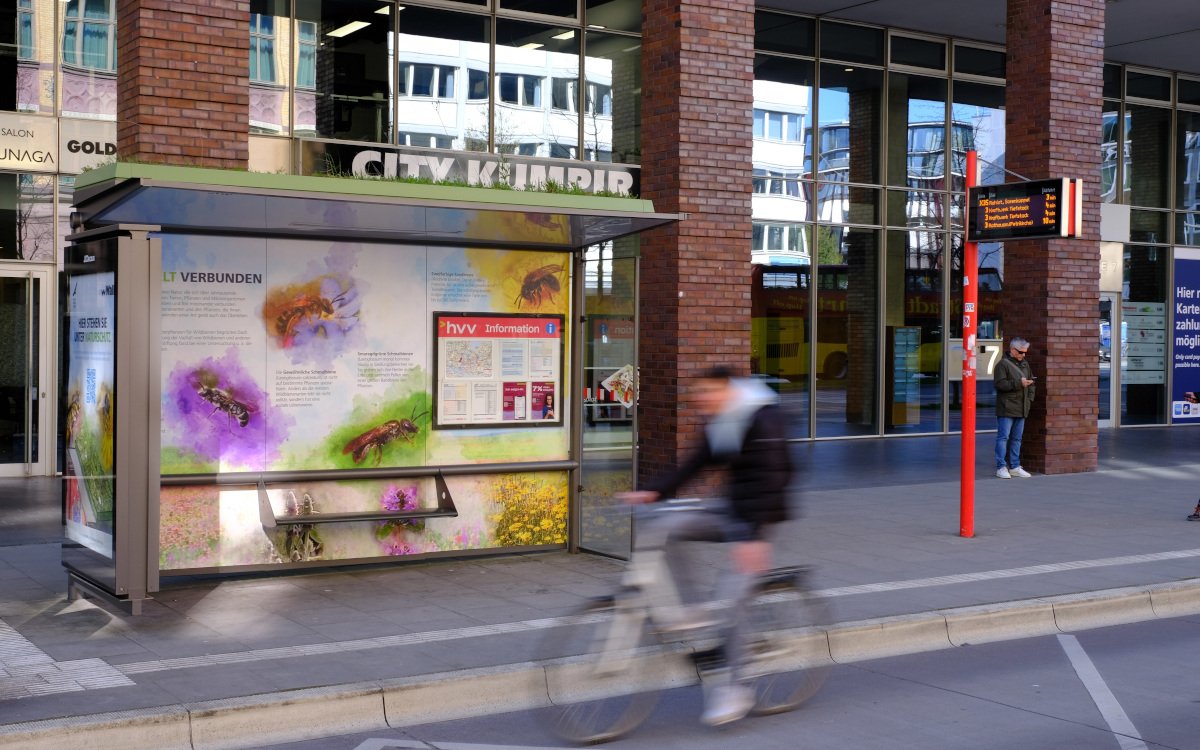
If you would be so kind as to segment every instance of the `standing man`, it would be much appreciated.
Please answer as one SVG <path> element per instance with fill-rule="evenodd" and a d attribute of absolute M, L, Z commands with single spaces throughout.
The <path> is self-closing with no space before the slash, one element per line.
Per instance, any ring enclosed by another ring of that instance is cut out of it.
<path fill-rule="evenodd" d="M 1008 352 L 995 367 L 993 379 L 996 392 L 997 424 L 998 429 L 995 448 L 996 476 L 1003 479 L 1016 478 L 1030 478 L 1030 474 L 1021 467 L 1020 452 L 1025 423 L 1035 397 L 1035 378 L 1026 358 L 1030 344 L 1022 337 L 1012 337 Z"/>

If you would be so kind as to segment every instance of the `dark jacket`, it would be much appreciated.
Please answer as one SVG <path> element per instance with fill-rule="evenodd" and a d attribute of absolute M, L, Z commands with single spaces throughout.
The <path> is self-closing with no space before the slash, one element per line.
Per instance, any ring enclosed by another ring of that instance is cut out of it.
<path fill-rule="evenodd" d="M 996 415 L 1001 417 L 1028 418 L 1035 396 L 1035 385 L 1024 387 L 1021 382 L 1022 378 L 1032 379 L 1032 369 L 1027 361 L 1018 361 L 1007 352 L 994 368 L 993 379 L 996 395 Z"/>
<path fill-rule="evenodd" d="M 709 431 L 705 431 L 703 440 L 676 470 L 653 483 L 647 489 L 659 492 L 663 499 L 673 497 L 681 485 L 705 467 L 712 466 L 727 468 L 725 495 L 731 523 L 726 535 L 727 541 L 743 541 L 761 538 L 764 527 L 787 520 L 789 516 L 787 489 L 792 476 L 792 465 L 787 441 L 787 420 L 777 402 L 760 406 L 751 416 L 739 449 L 722 453 L 714 452 Z"/>

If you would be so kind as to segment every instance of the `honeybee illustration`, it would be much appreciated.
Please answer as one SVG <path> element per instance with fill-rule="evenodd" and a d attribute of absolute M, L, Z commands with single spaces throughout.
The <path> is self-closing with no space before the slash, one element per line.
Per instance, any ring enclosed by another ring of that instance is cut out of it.
<path fill-rule="evenodd" d="M 345 305 L 347 293 L 343 293 L 331 299 L 318 295 L 302 293 L 294 297 L 275 318 L 275 330 L 283 339 L 284 346 L 291 346 L 294 340 L 296 327 L 303 321 L 312 324 L 324 318 L 334 318 L 337 310 Z M 325 329 L 317 329 L 323 334 Z"/>
<path fill-rule="evenodd" d="M 249 422 L 251 413 L 257 411 L 255 405 L 237 400 L 231 391 L 218 387 L 219 380 L 215 374 L 205 370 L 198 370 L 195 375 L 193 385 L 199 398 L 214 407 L 209 417 L 220 411 L 226 413 L 228 426 L 232 433 L 232 425 L 235 420 L 241 428 L 245 428 Z"/>
<path fill-rule="evenodd" d="M 347 443 L 342 452 L 344 454 L 350 453 L 355 464 L 361 463 L 371 451 L 375 451 L 375 466 L 381 464 L 383 447 L 396 439 L 403 437 L 409 444 L 413 444 L 413 437 L 419 434 L 420 428 L 416 420 L 428 414 L 427 411 L 416 415 L 414 407 L 414 413 L 409 419 L 389 420 L 359 435 Z"/>
<path fill-rule="evenodd" d="M 533 270 L 526 274 L 522 283 L 521 289 L 514 301 L 519 310 L 523 301 L 532 305 L 540 305 L 547 300 L 554 301 L 554 294 L 561 291 L 561 285 L 557 276 L 563 269 L 562 265 L 550 264 Z"/>

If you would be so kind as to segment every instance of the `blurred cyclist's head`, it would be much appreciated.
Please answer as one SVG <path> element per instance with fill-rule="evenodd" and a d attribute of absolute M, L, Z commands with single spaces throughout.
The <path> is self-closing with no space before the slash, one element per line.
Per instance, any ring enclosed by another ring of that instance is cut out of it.
<path fill-rule="evenodd" d="M 713 415 L 722 411 L 734 394 L 736 390 L 732 387 L 734 374 L 733 370 L 726 366 L 718 366 L 710 369 L 702 374 L 696 383 L 694 391 L 698 409 L 706 415 Z"/>

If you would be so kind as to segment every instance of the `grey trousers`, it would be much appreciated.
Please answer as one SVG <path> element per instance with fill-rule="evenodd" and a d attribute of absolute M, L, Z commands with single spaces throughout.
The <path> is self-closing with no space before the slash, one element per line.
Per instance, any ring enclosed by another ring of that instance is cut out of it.
<path fill-rule="evenodd" d="M 745 616 L 746 606 L 754 596 L 756 576 L 739 573 L 726 552 L 713 582 L 706 573 L 709 569 L 695 566 L 689 542 L 728 542 L 728 533 L 734 522 L 724 513 L 708 508 L 663 512 L 651 511 L 638 515 L 635 554 L 640 551 L 661 549 L 682 604 L 712 603 L 719 621 L 718 632 L 723 642 L 731 681 L 740 680 L 744 669 L 746 655 L 745 632 L 746 620 Z"/>

